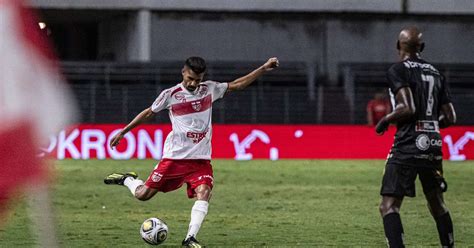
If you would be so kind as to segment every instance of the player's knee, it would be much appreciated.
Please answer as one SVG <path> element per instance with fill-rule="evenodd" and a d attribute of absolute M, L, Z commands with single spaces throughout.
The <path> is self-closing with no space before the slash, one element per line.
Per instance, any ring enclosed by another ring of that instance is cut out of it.
<path fill-rule="evenodd" d="M 135 193 L 135 198 L 136 198 L 141 201 L 146 201 L 150 199 L 154 195 L 152 194 L 151 194 L 145 190 L 144 189 L 143 187 L 138 187 Z"/>
<path fill-rule="evenodd" d="M 432 216 L 435 217 L 435 218 L 443 215 L 449 211 L 443 201 L 431 201 L 433 202 L 428 202 L 428 207 Z"/>
<path fill-rule="evenodd" d="M 385 216 L 388 211 L 388 209 L 387 205 L 382 202 L 383 203 L 380 203 L 379 207 L 379 211 L 382 216 Z"/>
<path fill-rule="evenodd" d="M 211 198 L 212 194 L 213 193 L 209 190 L 202 194 L 197 194 L 197 200 L 201 200 L 209 202 Z"/>
<path fill-rule="evenodd" d="M 445 214 L 448 210 L 446 206 L 442 197 L 441 193 L 434 191 L 426 195 L 426 197 L 428 205 L 429 210 L 433 217 L 438 217 Z"/>
<path fill-rule="evenodd" d="M 196 187 L 196 194 L 197 200 L 200 200 L 209 201 L 209 200 L 211 196 L 211 189 L 208 185 L 202 184 L 204 185 L 200 185 L 197 189 Z"/>
<path fill-rule="evenodd" d="M 384 216 L 391 213 L 397 213 L 399 212 L 399 208 L 392 203 L 390 202 L 385 202 L 383 200 L 379 206 L 379 210 L 382 216 Z"/>

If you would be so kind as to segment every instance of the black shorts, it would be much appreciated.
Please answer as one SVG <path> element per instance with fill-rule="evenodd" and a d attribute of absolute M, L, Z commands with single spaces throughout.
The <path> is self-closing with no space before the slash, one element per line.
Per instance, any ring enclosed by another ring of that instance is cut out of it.
<path fill-rule="evenodd" d="M 415 166 L 409 163 L 397 163 L 389 160 L 386 164 L 382 181 L 382 185 L 380 193 L 381 195 L 402 197 L 405 196 L 412 197 L 416 196 L 415 181 L 418 174 L 423 188 L 424 195 L 438 189 L 444 192 L 447 188 L 447 185 L 443 177 L 443 173 L 442 164 L 440 163 L 432 168 Z"/>

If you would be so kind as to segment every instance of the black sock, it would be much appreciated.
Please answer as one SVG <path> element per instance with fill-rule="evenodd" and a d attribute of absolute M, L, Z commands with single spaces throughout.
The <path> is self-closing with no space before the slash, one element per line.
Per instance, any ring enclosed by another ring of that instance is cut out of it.
<path fill-rule="evenodd" d="M 404 233 L 403 228 L 401 221 L 400 215 L 397 213 L 391 213 L 389 214 L 388 214 L 383 217 L 383 221 L 385 234 L 386 237 L 390 248 L 402 248 L 404 247 L 403 236 Z"/>
<path fill-rule="evenodd" d="M 449 212 L 446 213 L 436 218 L 435 219 L 438 231 L 441 244 L 444 247 L 454 247 L 454 241 L 453 226 L 451 218 Z"/>

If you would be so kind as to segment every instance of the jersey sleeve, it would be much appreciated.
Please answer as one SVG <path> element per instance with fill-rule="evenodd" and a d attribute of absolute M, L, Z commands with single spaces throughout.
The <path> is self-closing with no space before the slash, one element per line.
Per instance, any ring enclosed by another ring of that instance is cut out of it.
<path fill-rule="evenodd" d="M 441 75 L 442 88 L 440 100 L 441 105 L 447 104 L 452 102 L 451 97 L 449 86 L 444 76 L 445 75 Z"/>
<path fill-rule="evenodd" d="M 171 90 L 169 89 L 162 91 L 158 97 L 155 100 L 151 106 L 151 110 L 155 113 L 168 108 L 169 104 L 169 99 Z"/>
<path fill-rule="evenodd" d="M 399 89 L 405 87 L 409 87 L 407 71 L 403 64 L 404 63 L 398 63 L 392 66 L 391 66 L 387 73 L 387 78 L 389 85 L 390 88 L 394 95 L 396 95 Z"/>
<path fill-rule="evenodd" d="M 212 81 L 208 81 L 207 84 L 209 88 L 212 95 L 212 100 L 213 102 L 222 98 L 223 98 L 224 95 L 228 88 L 228 83 L 221 83 Z"/>

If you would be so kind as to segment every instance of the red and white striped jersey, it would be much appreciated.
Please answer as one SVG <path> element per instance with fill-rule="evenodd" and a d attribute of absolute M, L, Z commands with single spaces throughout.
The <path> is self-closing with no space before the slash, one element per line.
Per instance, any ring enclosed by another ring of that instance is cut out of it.
<path fill-rule="evenodd" d="M 211 159 L 212 117 L 212 103 L 217 100 L 223 97 L 228 87 L 228 83 L 220 83 L 212 81 L 206 81 L 201 83 L 194 92 L 190 92 L 180 83 L 175 86 L 161 92 L 152 105 L 151 110 L 156 113 L 165 109 L 169 109 L 169 116 L 172 123 L 172 130 L 167 137 L 164 146 L 163 158 L 172 159 Z"/>

